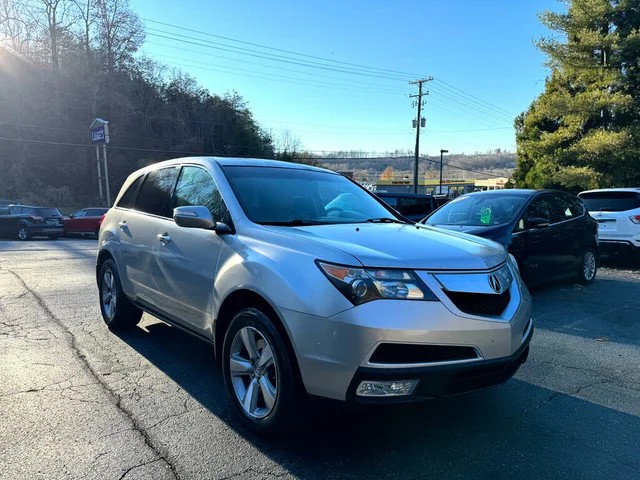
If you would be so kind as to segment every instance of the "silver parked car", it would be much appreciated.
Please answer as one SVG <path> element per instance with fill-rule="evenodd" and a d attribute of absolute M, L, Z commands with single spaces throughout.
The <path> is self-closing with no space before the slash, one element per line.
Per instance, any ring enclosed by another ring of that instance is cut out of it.
<path fill-rule="evenodd" d="M 250 425 L 265 432 L 290 422 L 305 394 L 350 402 L 375 403 L 422 400 L 471 391 L 506 382 L 526 359 L 533 331 L 530 296 L 520 277 L 515 260 L 498 243 L 472 236 L 406 223 L 395 216 L 392 209 L 350 179 L 323 169 L 277 161 L 221 158 L 186 158 L 159 163 L 131 174 L 102 223 L 96 269 L 102 317 L 111 329 L 136 326 L 143 311 L 212 343 L 232 402 Z"/>

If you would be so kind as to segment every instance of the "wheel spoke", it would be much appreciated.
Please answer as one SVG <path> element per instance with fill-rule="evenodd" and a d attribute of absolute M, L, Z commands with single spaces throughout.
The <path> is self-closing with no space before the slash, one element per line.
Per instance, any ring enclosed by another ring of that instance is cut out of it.
<path fill-rule="evenodd" d="M 269 412 L 273 407 L 276 400 L 276 390 L 269 380 L 266 376 L 262 376 L 259 381 L 260 389 L 266 405 Z"/>
<path fill-rule="evenodd" d="M 233 374 L 238 375 L 248 375 L 253 369 L 251 362 L 243 358 L 238 354 L 233 354 L 230 360 L 230 369 Z"/>
<path fill-rule="evenodd" d="M 243 344 L 248 353 L 251 360 L 255 360 L 258 356 L 257 347 L 254 332 L 249 328 L 244 328 L 240 331 Z"/>
<path fill-rule="evenodd" d="M 274 359 L 273 358 L 273 353 L 270 346 L 267 344 L 263 349 L 260 356 L 258 363 L 259 366 L 264 369 L 273 364 Z"/>
<path fill-rule="evenodd" d="M 252 379 L 249 384 L 246 391 L 245 396 L 243 400 L 243 406 L 247 412 L 253 414 L 257 408 L 257 404 L 259 391 L 259 387 L 257 381 L 254 379 Z"/>

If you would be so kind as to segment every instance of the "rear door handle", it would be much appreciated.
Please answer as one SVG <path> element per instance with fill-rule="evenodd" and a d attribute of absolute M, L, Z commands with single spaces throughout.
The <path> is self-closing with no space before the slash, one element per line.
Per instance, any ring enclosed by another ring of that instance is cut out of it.
<path fill-rule="evenodd" d="M 163 234 L 158 234 L 156 238 L 164 244 L 171 242 L 171 239 L 167 232 Z"/>

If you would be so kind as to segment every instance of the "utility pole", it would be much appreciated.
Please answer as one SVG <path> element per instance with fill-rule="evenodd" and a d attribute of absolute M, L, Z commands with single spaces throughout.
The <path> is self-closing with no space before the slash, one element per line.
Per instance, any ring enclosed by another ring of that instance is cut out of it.
<path fill-rule="evenodd" d="M 424 82 L 425 83 L 433 80 L 433 76 L 409 82 L 409 84 L 413 85 L 417 84 L 419 89 L 417 95 L 410 95 L 410 98 L 417 98 L 416 102 L 418 107 L 416 123 L 416 136 L 415 151 L 414 174 L 413 182 L 414 186 L 413 190 L 416 194 L 418 191 L 418 176 L 419 154 L 420 129 L 422 121 L 421 113 L 423 101 L 422 102 L 422 97 L 429 94 L 428 91 L 423 93 L 422 87 Z"/>
<path fill-rule="evenodd" d="M 439 190 L 439 194 L 442 195 L 442 184 L 443 166 L 443 153 L 448 153 L 448 150 L 442 149 L 440 151 L 440 171 Z"/>

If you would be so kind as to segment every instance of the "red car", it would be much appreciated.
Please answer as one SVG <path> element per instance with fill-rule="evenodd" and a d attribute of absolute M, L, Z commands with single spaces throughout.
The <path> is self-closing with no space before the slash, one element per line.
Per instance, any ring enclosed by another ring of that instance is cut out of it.
<path fill-rule="evenodd" d="M 97 208 L 88 208 L 82 209 L 72 214 L 67 218 L 64 219 L 64 236 L 75 234 L 91 234 L 97 236 L 104 216 L 108 210 L 108 208 Z"/>

